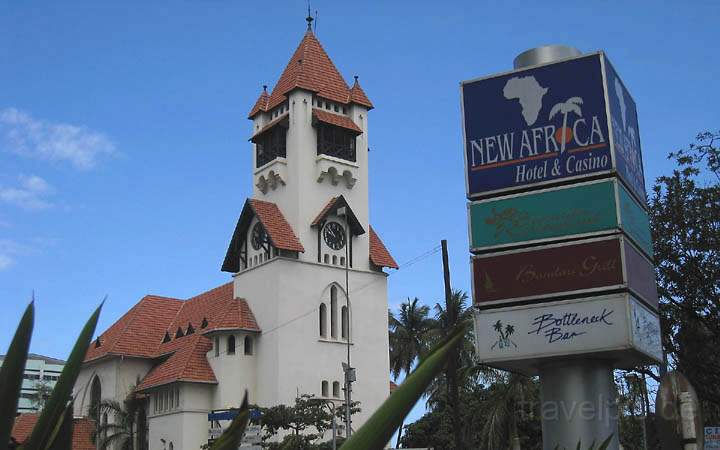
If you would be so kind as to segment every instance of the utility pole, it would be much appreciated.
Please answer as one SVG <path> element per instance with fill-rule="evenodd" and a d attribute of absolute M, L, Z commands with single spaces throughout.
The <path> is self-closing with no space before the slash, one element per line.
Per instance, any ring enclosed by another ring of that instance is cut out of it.
<path fill-rule="evenodd" d="M 345 399 L 346 403 L 345 408 L 346 438 L 350 437 L 352 432 L 351 427 L 351 422 L 352 384 L 356 379 L 356 374 L 355 370 L 351 365 L 350 351 L 351 349 L 351 315 L 349 295 L 349 247 L 351 238 L 347 211 L 347 207 L 344 206 L 337 209 L 336 215 L 345 217 L 345 233 L 346 237 L 345 250 L 345 286 L 346 308 L 346 329 L 347 357 L 346 362 L 342 363 L 345 385 Z M 341 329 L 343 318 L 341 313 Z"/>
<path fill-rule="evenodd" d="M 452 413 L 452 420 L 455 449 L 461 449 L 461 430 L 459 412 L 458 387 L 456 382 L 457 366 L 457 348 L 453 349 L 446 368 L 446 375 L 448 386 L 448 391 Z M 448 257 L 447 240 L 442 239 L 441 242 L 444 280 L 446 308 L 446 326 L 454 325 L 457 322 L 456 311 L 452 303 L 452 295 Z"/>

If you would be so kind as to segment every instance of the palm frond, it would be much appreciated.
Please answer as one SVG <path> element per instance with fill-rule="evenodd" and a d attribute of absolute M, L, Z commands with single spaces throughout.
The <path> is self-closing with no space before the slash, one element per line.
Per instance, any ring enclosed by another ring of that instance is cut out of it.
<path fill-rule="evenodd" d="M 549 114 L 549 120 L 553 118 L 557 114 L 562 112 L 561 110 L 563 107 L 563 103 L 559 103 L 555 105 L 554 105 L 551 110 Z"/>

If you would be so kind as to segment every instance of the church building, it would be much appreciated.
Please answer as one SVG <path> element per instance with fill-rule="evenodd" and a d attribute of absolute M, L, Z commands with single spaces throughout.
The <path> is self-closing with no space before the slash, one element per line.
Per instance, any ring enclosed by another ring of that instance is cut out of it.
<path fill-rule="evenodd" d="M 370 223 L 369 196 L 368 114 L 374 106 L 355 78 L 351 87 L 336 68 L 311 29 L 309 18 L 306 32 L 272 91 L 265 88 L 250 111 L 253 191 L 240 210 L 221 269 L 230 274 L 231 281 L 185 300 L 148 294 L 92 342 L 75 389 L 75 416 L 89 416 L 94 406 L 106 398 L 122 402 L 133 389 L 145 401 L 137 425 L 138 449 L 197 450 L 208 441 L 208 412 L 239 406 L 246 389 L 251 403 L 268 407 L 282 404 L 293 405 L 298 394 L 312 394 L 343 406 L 345 393 L 343 366 L 349 357 L 358 379 L 352 385 L 352 400 L 360 402 L 361 411 L 353 416 L 352 429 L 358 429 L 389 395 L 387 269 L 399 267 Z M 98 419 L 113 422 L 112 416 Z"/>

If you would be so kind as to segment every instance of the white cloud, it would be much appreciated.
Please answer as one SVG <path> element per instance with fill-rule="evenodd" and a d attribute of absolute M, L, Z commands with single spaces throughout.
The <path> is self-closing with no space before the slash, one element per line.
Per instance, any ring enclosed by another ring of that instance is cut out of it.
<path fill-rule="evenodd" d="M 38 210 L 50 208 L 52 204 L 48 199 L 54 192 L 53 188 L 41 177 L 34 175 L 27 176 L 21 175 L 18 178 L 19 185 L 9 187 L 0 185 L 0 201 L 14 205 L 27 210 Z"/>
<path fill-rule="evenodd" d="M 101 157 L 115 153 L 115 144 L 103 133 L 91 130 L 86 127 L 60 123 L 52 123 L 36 119 L 26 113 L 13 108 L 0 109 L 0 149 L 21 155 L 43 160 L 56 161 L 67 161 L 76 168 L 85 170 L 93 168 Z"/>
<path fill-rule="evenodd" d="M 23 247 L 13 241 L 5 239 L 0 239 L 0 272 L 7 269 L 14 265 L 15 261 L 14 256 L 23 252 Z"/>

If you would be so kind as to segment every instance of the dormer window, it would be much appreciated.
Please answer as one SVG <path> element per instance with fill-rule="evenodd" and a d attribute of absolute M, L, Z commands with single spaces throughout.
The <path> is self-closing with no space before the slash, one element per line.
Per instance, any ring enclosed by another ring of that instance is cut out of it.
<path fill-rule="evenodd" d="M 317 154 L 320 155 L 322 154 L 354 162 L 356 161 L 356 133 L 348 129 L 323 123 L 318 123 L 317 128 Z"/>

